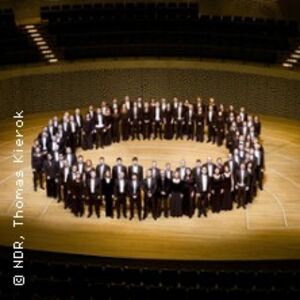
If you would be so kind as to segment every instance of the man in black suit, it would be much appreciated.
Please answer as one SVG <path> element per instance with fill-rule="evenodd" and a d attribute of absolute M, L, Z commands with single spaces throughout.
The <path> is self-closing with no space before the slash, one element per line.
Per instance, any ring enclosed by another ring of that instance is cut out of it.
<path fill-rule="evenodd" d="M 81 147 L 81 132 L 83 124 L 83 118 L 82 116 L 79 108 L 76 108 L 75 111 L 74 115 L 74 119 L 76 123 L 77 128 L 76 141 L 76 145 L 77 147 Z"/>
<path fill-rule="evenodd" d="M 144 214 L 143 218 L 146 219 L 148 215 L 150 203 L 151 203 L 152 213 L 153 218 L 156 220 L 157 216 L 156 215 L 157 199 L 156 198 L 157 184 L 157 180 L 152 176 L 152 172 L 151 169 L 148 169 L 146 179 L 145 177 L 143 185 L 144 195 Z"/>
<path fill-rule="evenodd" d="M 70 187 L 70 179 L 71 169 L 69 164 L 67 160 L 65 160 L 64 162 L 64 166 L 61 170 L 60 168 L 59 182 L 60 186 L 60 190 L 63 190 L 63 195 L 64 207 L 66 208 L 70 206 L 70 192 L 71 194 Z"/>
<path fill-rule="evenodd" d="M 185 113 L 185 119 L 186 129 L 187 139 L 190 140 L 190 139 L 193 140 L 194 138 L 194 112 L 193 105 L 189 103 L 188 108 Z"/>
<path fill-rule="evenodd" d="M 110 171 L 110 167 L 109 165 L 105 163 L 105 161 L 104 157 L 101 156 L 99 159 L 99 163 L 96 168 L 96 174 L 97 176 L 101 181 L 104 177 L 105 173 L 107 170 Z"/>
<path fill-rule="evenodd" d="M 262 146 L 258 143 L 257 142 L 254 146 L 254 155 L 256 159 L 256 176 L 260 190 L 263 190 L 263 181 L 265 164 L 264 159 L 264 150 Z"/>
<path fill-rule="evenodd" d="M 93 211 L 93 207 L 95 207 L 95 212 L 98 218 L 100 218 L 101 195 L 101 181 L 96 175 L 96 173 L 93 169 L 90 173 L 90 178 L 87 179 L 86 186 L 86 199 L 88 203 L 89 209 L 88 219 L 92 215 Z"/>
<path fill-rule="evenodd" d="M 156 213 L 157 217 L 160 217 L 163 208 L 164 214 L 164 216 L 167 217 L 169 216 L 169 198 L 171 186 L 171 180 L 165 176 L 167 175 L 163 169 L 160 173 L 160 176 L 157 183 L 158 192 L 158 196 L 157 211 Z"/>
<path fill-rule="evenodd" d="M 113 166 L 112 172 L 112 176 L 113 180 L 117 180 L 118 179 L 120 174 L 123 173 L 124 173 L 124 176 L 126 179 L 127 175 L 127 169 L 122 163 L 122 158 L 118 157 L 116 160 L 116 164 L 117 165 Z"/>
<path fill-rule="evenodd" d="M 197 181 L 195 182 L 196 200 L 196 204 L 198 208 L 198 217 L 201 217 L 202 213 L 206 218 L 207 216 L 207 210 L 211 187 L 211 178 L 208 176 L 207 169 L 204 165 L 201 170 L 201 174 Z"/>
<path fill-rule="evenodd" d="M 182 103 L 183 102 L 179 102 L 177 107 L 178 108 L 174 109 L 174 130 L 176 134 L 176 139 L 183 139 L 183 129 L 185 124 L 184 113 L 184 109 Z"/>
<path fill-rule="evenodd" d="M 215 143 L 215 136 L 216 118 L 216 114 L 213 106 L 211 104 L 208 108 L 207 114 L 206 117 L 206 122 L 208 126 L 208 138 L 207 142 L 211 142 Z"/>
<path fill-rule="evenodd" d="M 114 185 L 114 195 L 116 199 L 116 203 L 117 217 L 119 220 L 121 213 L 121 205 L 123 209 L 123 215 L 126 219 L 127 217 L 126 196 L 127 196 L 128 188 L 128 184 L 126 179 L 125 178 L 125 173 L 121 172 L 119 175 L 118 179 L 115 180 Z"/>
<path fill-rule="evenodd" d="M 128 178 L 132 178 L 132 175 L 135 174 L 136 174 L 139 181 L 142 181 L 143 179 L 143 168 L 142 166 L 138 164 L 138 159 L 137 157 L 133 157 L 132 162 L 132 166 L 131 164 L 128 168 Z"/>
<path fill-rule="evenodd" d="M 195 183 L 196 182 L 199 180 L 200 180 L 201 172 L 202 165 L 201 164 L 201 160 L 199 159 L 196 160 L 196 164 L 195 166 L 192 170 L 192 175 Z"/>
<path fill-rule="evenodd" d="M 131 110 L 130 111 L 130 119 L 131 131 L 132 139 L 133 141 L 136 137 L 139 141 L 140 140 L 140 136 L 142 123 L 142 108 L 139 108 L 138 106 L 138 102 L 133 102 L 133 106 Z"/>
<path fill-rule="evenodd" d="M 34 191 L 37 191 L 38 183 L 39 183 L 41 189 L 44 189 L 43 184 L 43 157 L 41 153 L 40 147 L 33 147 L 32 150 L 31 167 L 32 165 L 33 179 Z"/>
<path fill-rule="evenodd" d="M 135 172 L 131 175 L 131 179 L 128 183 L 128 196 L 130 200 L 130 220 L 132 220 L 134 216 L 134 207 L 135 205 L 138 211 L 138 217 L 140 221 L 141 219 L 141 182 L 138 178 L 138 176 Z"/>
<path fill-rule="evenodd" d="M 44 172 L 46 177 L 46 184 L 47 196 L 50 197 L 56 198 L 57 196 L 57 189 L 55 180 L 56 176 L 56 171 L 54 162 L 51 154 L 48 154 L 47 156 L 47 160 L 44 162 L 43 169 Z"/>
<path fill-rule="evenodd" d="M 76 176 L 75 180 L 73 180 L 70 186 L 70 191 L 71 205 L 73 209 L 73 213 L 77 216 L 78 216 L 82 217 L 84 213 L 84 205 L 85 197 L 84 186 L 83 182 L 81 178 L 81 174 L 78 172 Z"/>
<path fill-rule="evenodd" d="M 153 127 L 154 139 L 156 139 L 159 134 L 159 138 L 162 139 L 162 114 L 160 106 L 160 103 L 157 101 L 153 110 L 152 120 L 153 122 Z"/>
<path fill-rule="evenodd" d="M 246 206 L 246 196 L 247 192 L 249 189 L 249 183 L 250 185 L 249 179 L 250 179 L 247 172 L 246 167 L 244 163 L 241 163 L 239 168 L 236 173 L 236 186 L 235 186 L 237 193 L 237 200 L 236 200 L 238 204 L 237 208 L 239 208 L 242 206 L 245 210 Z"/>
<path fill-rule="evenodd" d="M 150 167 L 149 170 L 151 171 L 151 175 L 155 180 L 156 181 L 157 181 L 160 175 L 160 170 L 157 166 L 157 161 L 153 160 L 152 163 L 151 169 Z"/>
<path fill-rule="evenodd" d="M 104 135 L 105 123 L 104 116 L 102 112 L 101 108 L 97 108 L 97 114 L 96 112 L 95 122 L 96 138 L 96 149 L 100 148 L 98 147 L 104 148 Z"/>

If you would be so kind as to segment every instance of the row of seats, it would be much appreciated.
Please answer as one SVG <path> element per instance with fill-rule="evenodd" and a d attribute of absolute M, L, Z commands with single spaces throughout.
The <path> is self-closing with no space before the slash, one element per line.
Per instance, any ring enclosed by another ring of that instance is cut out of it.
<path fill-rule="evenodd" d="M 53 20 L 62 18 L 76 21 L 91 19 L 107 19 L 105 20 L 114 19 L 144 19 L 142 18 L 151 19 L 159 18 L 178 19 L 193 19 L 198 17 L 198 2 L 182 2 L 178 3 L 174 2 L 166 3 L 160 3 L 150 2 L 146 3 L 140 2 L 134 3 L 136 2 L 109 2 L 107 3 L 86 4 L 82 5 L 78 4 L 72 5 L 54 5 L 50 7 L 46 6 L 41 7 L 41 18 L 45 20 Z"/>
<path fill-rule="evenodd" d="M 113 3 L 77 5 L 68 5 L 45 7 L 41 8 L 41 16 L 43 20 L 47 21 L 44 30 L 45 34 L 49 39 L 49 43 L 62 54 L 63 58 L 71 60 L 85 58 L 110 57 L 145 57 L 149 56 L 162 57 L 183 57 L 233 59 L 266 63 L 274 63 L 290 49 L 290 38 L 297 35 L 297 23 L 288 21 L 256 18 L 228 17 L 198 15 L 198 5 L 193 3 L 141 3 L 132 3 Z M 170 18 L 167 11 L 172 12 L 180 11 L 186 8 L 186 13 L 197 12 L 193 17 Z M 142 11 L 150 14 L 151 18 L 145 17 L 138 18 L 137 15 Z M 130 17 L 133 12 L 135 17 Z"/>
<path fill-rule="evenodd" d="M 115 299 L 199 299 L 203 298 L 216 299 L 276 299 L 283 297 L 290 299 L 299 299 L 300 293 L 300 274 L 299 261 L 289 262 L 283 261 L 269 262 L 192 262 L 125 260 L 93 257 L 77 255 L 42 252 L 25 250 L 24 270 L 12 270 L 11 249 L 5 249 L 4 255 L 0 250 L 0 299 Z M 25 287 L 12 289 L 12 274 L 25 274 Z"/>

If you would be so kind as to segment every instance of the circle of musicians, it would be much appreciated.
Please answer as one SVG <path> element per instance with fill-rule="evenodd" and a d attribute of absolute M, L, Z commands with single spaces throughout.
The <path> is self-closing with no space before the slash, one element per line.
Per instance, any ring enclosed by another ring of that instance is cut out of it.
<path fill-rule="evenodd" d="M 63 202 L 65 209 L 69 208 L 77 216 L 83 217 L 86 207 L 90 218 L 94 212 L 99 219 L 101 209 L 105 207 L 105 216 L 110 217 L 122 217 L 133 219 L 137 210 L 137 217 L 141 220 L 147 218 L 150 212 L 155 220 L 162 215 L 166 217 L 194 216 L 206 216 L 209 209 L 214 213 L 218 213 L 222 210 L 232 210 L 233 204 L 237 202 L 237 208 L 246 208 L 247 203 L 252 202 L 257 193 L 257 188 L 263 189 L 264 161 L 264 150 L 259 138 L 261 130 L 261 123 L 258 117 L 247 113 L 243 106 L 237 112 L 231 104 L 227 109 L 222 104 L 217 105 L 212 97 L 206 105 L 199 96 L 195 103 L 180 101 L 175 96 L 170 103 L 164 99 L 144 102 L 141 97 L 133 102 L 127 95 L 120 105 L 114 98 L 111 105 L 103 101 L 97 109 L 90 105 L 84 117 L 78 107 L 72 115 L 66 111 L 61 119 L 56 116 L 49 120 L 48 124 L 37 137 L 32 148 L 32 164 L 34 191 L 39 187 L 43 190 L 45 181 L 47 196 Z M 229 151 L 228 158 L 224 163 L 220 157 L 214 162 L 210 156 L 204 163 L 197 159 L 194 166 L 188 167 L 183 159 L 174 170 L 168 162 L 161 170 L 154 159 L 145 173 L 137 158 L 133 157 L 131 166 L 125 166 L 120 156 L 113 167 L 106 164 L 104 157 L 100 157 L 98 164 L 95 167 L 90 159 L 85 161 L 82 155 L 76 156 L 76 149 L 80 147 L 85 150 L 107 146 L 131 139 L 186 139 L 204 143 L 206 134 L 208 142 L 222 146 L 224 142 Z"/>

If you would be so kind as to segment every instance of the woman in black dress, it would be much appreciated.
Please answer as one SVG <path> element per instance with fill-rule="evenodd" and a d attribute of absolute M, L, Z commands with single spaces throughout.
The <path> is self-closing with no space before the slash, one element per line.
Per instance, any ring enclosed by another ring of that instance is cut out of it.
<path fill-rule="evenodd" d="M 191 218 L 193 216 L 194 212 L 195 205 L 194 202 L 194 181 L 192 176 L 192 172 L 190 168 L 187 168 L 186 170 L 186 174 L 183 182 L 184 188 L 183 208 L 183 213 L 187 215 Z"/>
<path fill-rule="evenodd" d="M 196 132 L 196 141 L 201 142 L 205 141 L 204 140 L 204 129 L 205 125 L 204 121 L 205 119 L 203 111 L 201 106 L 199 106 L 196 114 L 195 115 L 194 120 L 195 118 Z"/>
<path fill-rule="evenodd" d="M 170 140 L 173 139 L 173 117 L 172 113 L 171 104 L 169 103 L 168 102 L 166 110 L 164 114 L 163 122 L 164 126 L 164 139 Z"/>
<path fill-rule="evenodd" d="M 222 200 L 222 210 L 232 210 L 233 191 L 234 187 L 233 176 L 228 165 L 225 165 L 224 169 L 223 178 L 223 184 L 224 192 Z"/>
<path fill-rule="evenodd" d="M 112 118 L 112 141 L 115 143 L 119 143 L 120 141 L 120 115 L 117 108 L 116 107 L 113 111 Z"/>
<path fill-rule="evenodd" d="M 112 143 L 112 119 L 111 112 L 109 107 L 107 107 L 105 108 L 104 121 L 105 126 L 104 139 L 104 145 L 107 146 L 111 145 Z"/>
<path fill-rule="evenodd" d="M 144 103 L 143 115 L 142 126 L 143 137 L 144 141 L 146 139 L 150 140 L 151 134 L 151 112 L 149 107 L 149 103 L 147 102 Z"/>
<path fill-rule="evenodd" d="M 214 174 L 213 175 L 212 180 L 211 195 L 212 193 L 211 200 L 211 204 L 212 212 L 215 213 L 219 213 L 221 208 L 221 198 L 224 191 L 223 188 L 223 178 L 220 172 L 219 168 L 215 168 Z"/>
<path fill-rule="evenodd" d="M 122 106 L 121 115 L 121 124 L 122 138 L 125 142 L 126 141 L 129 139 L 129 125 L 130 127 L 129 120 L 129 113 L 125 105 Z"/>
<path fill-rule="evenodd" d="M 178 217 L 182 216 L 183 212 L 182 211 L 183 194 L 182 193 L 182 185 L 179 172 L 175 171 L 174 176 L 171 181 L 171 194 L 170 211 L 170 215 L 173 217 Z"/>
<path fill-rule="evenodd" d="M 93 138 L 92 134 L 93 128 L 93 122 L 90 117 L 90 114 L 86 114 L 86 117 L 83 123 L 82 134 L 82 149 L 84 150 L 93 149 Z"/>
<path fill-rule="evenodd" d="M 113 181 L 111 177 L 111 173 L 110 170 L 107 170 L 104 175 L 104 177 L 102 180 L 102 193 L 104 198 L 105 204 L 106 217 L 110 217 L 113 218 L 113 200 L 112 198 L 114 190 Z"/>

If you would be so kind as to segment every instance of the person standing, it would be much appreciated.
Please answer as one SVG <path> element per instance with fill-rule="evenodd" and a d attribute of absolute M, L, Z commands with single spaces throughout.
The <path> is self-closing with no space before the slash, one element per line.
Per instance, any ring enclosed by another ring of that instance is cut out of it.
<path fill-rule="evenodd" d="M 110 169 L 107 169 L 104 174 L 104 176 L 102 180 L 101 179 L 102 193 L 105 203 L 105 207 L 106 217 L 110 217 L 113 218 L 113 199 L 114 187 L 113 180 L 111 176 L 111 172 Z"/>
<path fill-rule="evenodd" d="M 233 205 L 232 203 L 233 199 L 234 183 L 234 178 L 229 166 L 230 165 L 226 165 L 224 166 L 223 179 L 224 177 L 223 186 L 224 192 L 222 202 L 222 210 L 232 210 Z"/>
<path fill-rule="evenodd" d="M 128 184 L 128 196 L 130 200 L 130 220 L 132 220 L 134 216 L 134 207 L 136 206 L 138 213 L 138 217 L 140 221 L 141 219 L 141 212 L 142 214 L 141 207 L 141 182 L 138 178 L 138 175 L 135 173 L 133 173 L 131 177 L 131 179 Z"/>
<path fill-rule="evenodd" d="M 223 184 L 223 178 L 221 174 L 220 173 L 220 169 L 216 167 L 214 173 L 213 178 L 212 176 L 211 191 L 212 196 L 211 199 L 211 204 L 212 212 L 215 213 L 219 213 L 221 209 L 221 202 L 222 194 L 224 193 Z"/>
<path fill-rule="evenodd" d="M 93 212 L 93 209 L 95 209 L 95 212 L 98 218 L 100 218 L 101 197 L 101 183 L 100 179 L 96 177 L 96 172 L 93 170 L 90 177 L 87 181 L 86 186 L 86 199 L 88 204 L 89 210 L 88 218 L 92 216 Z"/>
<path fill-rule="evenodd" d="M 146 219 L 148 215 L 149 209 L 151 203 L 152 215 L 153 217 L 156 221 L 157 215 L 156 217 L 157 203 L 156 195 L 157 189 L 157 181 L 154 176 L 153 178 L 152 170 L 148 168 L 146 177 L 143 182 L 144 198 L 144 214 L 143 218 Z"/>
<path fill-rule="evenodd" d="M 180 217 L 183 215 L 182 206 L 183 198 L 182 187 L 182 183 L 180 177 L 180 175 L 178 171 L 176 171 L 175 170 L 174 175 L 171 181 L 171 188 L 170 211 L 170 215 L 173 217 Z"/>
<path fill-rule="evenodd" d="M 127 218 L 127 198 L 126 198 L 128 190 L 128 186 L 127 181 L 125 178 L 125 174 L 122 172 L 120 172 L 118 176 L 120 176 L 114 182 L 114 194 L 116 201 L 117 218 L 119 219 L 121 215 L 121 206 L 124 218 Z"/>

